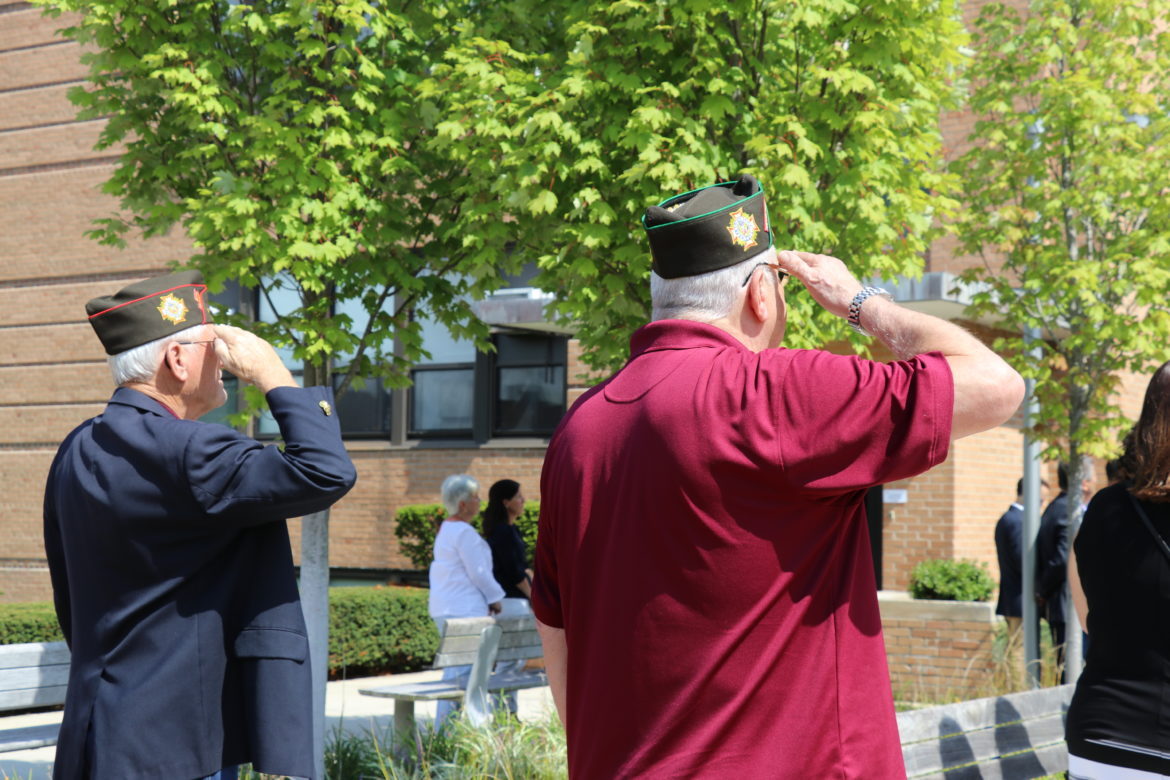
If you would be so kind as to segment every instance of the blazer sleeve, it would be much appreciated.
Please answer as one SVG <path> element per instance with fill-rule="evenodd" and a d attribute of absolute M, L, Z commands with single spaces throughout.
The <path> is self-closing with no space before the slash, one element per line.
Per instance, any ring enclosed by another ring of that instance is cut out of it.
<path fill-rule="evenodd" d="M 49 487 L 45 492 L 43 511 L 43 531 L 46 556 L 48 562 L 53 592 L 54 607 L 61 630 L 67 645 L 72 649 L 71 624 L 71 605 L 64 548 L 52 485 L 56 468 L 56 460 L 50 470 Z"/>
<path fill-rule="evenodd" d="M 300 516 L 326 509 L 347 493 L 356 481 L 356 472 L 343 444 L 337 418 L 332 412 L 333 393 L 329 388 L 311 387 L 307 388 L 275 388 L 267 394 L 268 403 L 280 430 L 285 446 L 264 445 L 221 425 L 200 425 L 188 442 L 183 455 L 184 466 L 195 499 L 208 515 L 260 523 Z"/>

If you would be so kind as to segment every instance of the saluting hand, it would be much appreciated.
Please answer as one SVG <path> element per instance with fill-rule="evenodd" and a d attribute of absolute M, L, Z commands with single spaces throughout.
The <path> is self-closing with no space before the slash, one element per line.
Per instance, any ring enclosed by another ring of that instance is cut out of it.
<path fill-rule="evenodd" d="M 291 374 L 275 350 L 268 342 L 252 333 L 236 327 L 218 324 L 213 326 L 217 337 L 216 353 L 224 368 L 242 380 L 253 384 L 264 393 L 276 387 L 297 386 Z"/>
<path fill-rule="evenodd" d="M 841 317 L 847 316 L 850 303 L 863 286 L 842 261 L 832 256 L 812 253 L 789 251 L 785 250 L 777 253 L 780 268 L 795 277 L 802 283 L 817 302 L 832 314 Z"/>

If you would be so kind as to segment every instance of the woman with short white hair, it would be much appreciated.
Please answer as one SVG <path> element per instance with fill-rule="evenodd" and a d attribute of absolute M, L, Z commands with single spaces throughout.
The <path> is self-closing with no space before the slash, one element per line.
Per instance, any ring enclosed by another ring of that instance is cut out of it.
<path fill-rule="evenodd" d="M 500 612 L 504 591 L 494 578 L 490 547 L 470 523 L 480 509 L 479 485 L 475 479 L 465 474 L 447 476 L 441 487 L 441 500 L 449 516 L 441 523 L 435 539 L 433 560 L 429 572 L 430 592 L 428 609 L 441 634 L 447 618 L 482 617 Z M 446 667 L 442 679 L 466 685 L 471 666 Z M 455 702 L 444 700 L 438 703 L 435 727 L 439 728 L 446 717 L 456 706 Z"/>

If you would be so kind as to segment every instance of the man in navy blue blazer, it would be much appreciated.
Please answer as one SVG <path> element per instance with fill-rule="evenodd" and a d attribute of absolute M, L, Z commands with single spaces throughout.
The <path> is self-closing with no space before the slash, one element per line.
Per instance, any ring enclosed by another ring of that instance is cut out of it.
<path fill-rule="evenodd" d="M 250 761 L 258 771 L 303 778 L 314 774 L 308 646 L 285 520 L 329 507 L 351 488 L 357 476 L 342 442 L 329 388 L 299 388 L 270 344 L 245 331 L 211 323 L 204 302 L 206 288 L 197 272 L 182 272 L 140 282 L 87 304 L 90 321 L 108 353 L 117 388 L 103 413 L 79 426 L 64 440 L 50 469 L 45 495 L 44 534 L 58 617 L 73 657 L 53 776 L 56 780 L 153 778 L 179 780 L 234 775 L 234 767 Z M 196 421 L 226 400 L 221 367 L 264 391 L 284 444 L 264 446 L 226 426 Z"/>

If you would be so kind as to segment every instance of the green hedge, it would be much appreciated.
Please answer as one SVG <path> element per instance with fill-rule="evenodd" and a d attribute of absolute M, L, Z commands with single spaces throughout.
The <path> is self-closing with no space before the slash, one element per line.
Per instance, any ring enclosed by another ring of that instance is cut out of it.
<path fill-rule="evenodd" d="M 915 599 L 952 600 L 957 601 L 988 601 L 994 591 L 994 583 L 988 570 L 987 564 L 966 560 L 936 559 L 921 561 L 910 574 L 909 593 Z"/>
<path fill-rule="evenodd" d="M 431 665 L 438 642 L 437 631 L 427 612 L 427 589 L 377 586 L 332 588 L 330 594 L 329 674 L 331 678 L 365 676 L 390 672 L 414 671 Z M 52 603 L 0 604 L 0 644 L 63 640 Z"/>
<path fill-rule="evenodd" d="M 54 607 L 51 602 L 31 602 L 24 603 L 0 604 L 0 644 L 16 644 L 30 642 L 39 642 L 62 641 L 64 638 L 59 627 Z"/>
<path fill-rule="evenodd" d="M 391 672 L 415 671 L 429 666 L 438 644 L 438 632 L 428 613 L 428 589 L 377 586 L 330 588 L 329 674 L 331 678 L 366 676 Z"/>
<path fill-rule="evenodd" d="M 395 535 L 399 541 L 399 548 L 418 570 L 427 570 L 432 562 L 434 540 L 438 525 L 447 517 L 445 509 L 439 504 L 405 505 L 395 515 Z M 539 502 L 526 502 L 523 514 L 515 521 L 530 555 L 535 548 L 539 513 Z M 481 530 L 481 516 L 477 516 L 471 523 L 477 530 Z"/>

